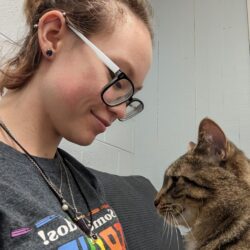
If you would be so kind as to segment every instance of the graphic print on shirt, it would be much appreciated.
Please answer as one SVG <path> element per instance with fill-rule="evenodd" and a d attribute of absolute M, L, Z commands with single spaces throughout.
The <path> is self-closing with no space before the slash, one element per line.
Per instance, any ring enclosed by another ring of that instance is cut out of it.
<path fill-rule="evenodd" d="M 92 210 L 93 218 L 93 224 L 92 229 L 97 235 L 99 239 L 95 240 L 92 239 L 83 234 L 73 222 L 68 218 L 64 218 L 59 215 L 52 215 L 45 218 L 41 220 L 36 223 L 34 228 L 26 227 L 14 230 L 10 233 L 12 238 L 23 237 L 27 234 L 30 234 L 31 230 L 35 230 L 35 237 L 38 237 L 39 240 L 44 249 L 73 250 L 126 250 L 125 241 L 123 231 L 118 219 L 115 213 L 109 206 L 105 204 L 99 208 Z"/>

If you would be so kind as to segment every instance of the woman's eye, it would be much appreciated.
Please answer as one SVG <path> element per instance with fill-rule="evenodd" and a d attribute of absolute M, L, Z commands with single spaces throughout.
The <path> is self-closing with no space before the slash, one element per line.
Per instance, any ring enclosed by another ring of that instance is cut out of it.
<path fill-rule="evenodd" d="M 114 85 L 115 88 L 118 89 L 122 89 L 122 87 L 123 87 L 121 82 L 116 82 Z"/>

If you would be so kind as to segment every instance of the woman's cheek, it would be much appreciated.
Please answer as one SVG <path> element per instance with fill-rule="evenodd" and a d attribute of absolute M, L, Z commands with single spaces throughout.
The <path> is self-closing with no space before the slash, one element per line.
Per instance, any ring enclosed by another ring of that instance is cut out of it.
<path fill-rule="evenodd" d="M 61 89 L 61 93 L 62 101 L 67 105 L 69 109 L 75 110 L 77 107 L 88 106 L 93 103 L 93 104 L 98 102 L 100 98 L 100 94 L 99 91 L 94 88 L 90 86 L 82 85 L 73 85 L 71 86 L 65 86 Z"/>

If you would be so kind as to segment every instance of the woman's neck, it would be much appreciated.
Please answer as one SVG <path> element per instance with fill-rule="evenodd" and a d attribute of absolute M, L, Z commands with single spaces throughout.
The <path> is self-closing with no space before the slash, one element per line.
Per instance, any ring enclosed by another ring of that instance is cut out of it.
<path fill-rule="evenodd" d="M 61 139 L 60 135 L 56 131 L 53 127 L 51 121 L 44 111 L 42 104 L 38 102 L 40 101 L 39 94 L 31 89 L 12 90 L 7 92 L 0 102 L 0 119 L 5 125 L 16 139 L 31 155 L 46 158 L 53 158 Z M 6 133 L 2 128 L 0 131 L 0 140 L 19 151 L 22 151 Z"/>

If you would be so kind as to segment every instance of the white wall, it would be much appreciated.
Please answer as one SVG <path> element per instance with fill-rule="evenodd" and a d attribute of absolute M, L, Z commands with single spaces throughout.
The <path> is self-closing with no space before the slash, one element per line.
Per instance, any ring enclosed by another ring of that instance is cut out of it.
<path fill-rule="evenodd" d="M 0 14 L 1 12 L 0 19 L 0 58 L 2 59 L 5 54 L 5 53 L 9 52 L 9 49 L 13 50 L 15 48 L 12 46 L 10 46 L 10 44 L 3 35 L 7 35 L 8 37 L 14 41 L 16 41 L 22 38 L 24 31 L 25 26 L 24 25 L 23 21 L 22 8 L 22 4 L 23 0 L 10 0 L 6 1 L 4 0 L 0 0 Z M 0 59 L 0 65 L 2 65 L 2 61 Z"/>
<path fill-rule="evenodd" d="M 223 127 L 226 134 L 250 156 L 250 115 L 249 48 L 246 0 L 152 0 L 155 11 L 155 29 L 156 34 L 154 54 L 154 63 L 145 83 L 145 87 L 140 96 L 145 102 L 145 111 L 134 120 L 127 123 L 117 123 L 107 132 L 99 136 L 91 146 L 83 148 L 64 141 L 61 146 L 69 151 L 85 164 L 101 170 L 124 175 L 131 174 L 139 174 L 148 177 L 158 189 L 161 184 L 164 170 L 168 165 L 186 150 L 187 144 L 190 140 L 196 140 L 196 131 L 200 120 L 205 116 L 211 117 Z M 19 38 L 24 29 L 21 13 L 22 0 L 0 0 L 0 30 L 14 39 Z"/>
<path fill-rule="evenodd" d="M 197 128 L 200 120 L 205 116 L 209 116 L 222 126 L 228 137 L 250 155 L 250 107 L 249 48 L 246 0 L 159 0 L 154 2 L 157 32 L 154 65 L 144 92 L 142 96 L 148 107 L 142 116 L 138 117 L 135 134 L 135 173 L 141 173 L 150 178 L 157 188 L 161 185 L 164 171 L 169 164 L 186 151 L 187 143 L 192 140 L 196 140 Z"/>

